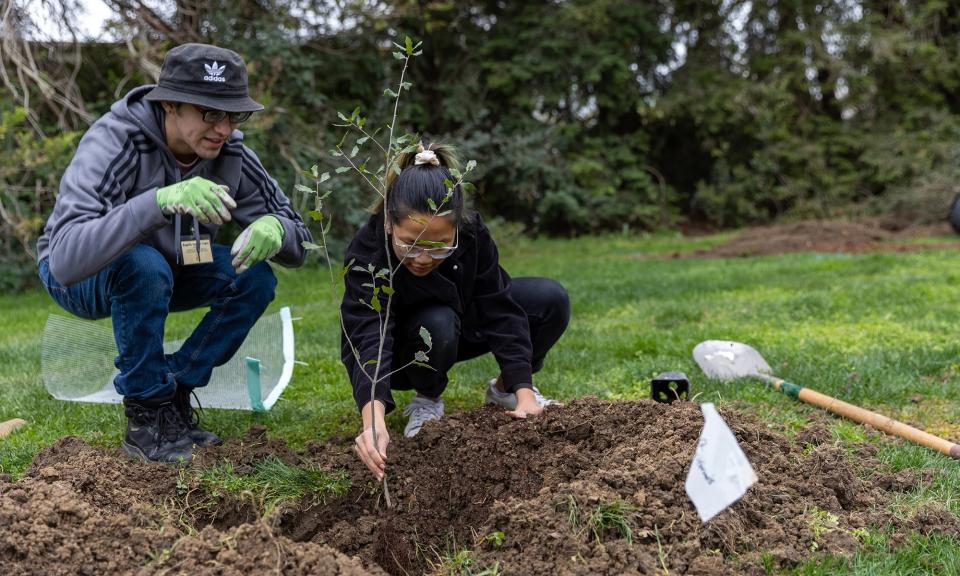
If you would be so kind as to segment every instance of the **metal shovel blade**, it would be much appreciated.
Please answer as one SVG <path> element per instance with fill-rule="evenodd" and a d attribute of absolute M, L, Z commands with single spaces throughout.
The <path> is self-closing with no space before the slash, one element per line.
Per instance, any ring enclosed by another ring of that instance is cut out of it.
<path fill-rule="evenodd" d="M 705 374 L 711 377 L 723 379 L 732 379 L 762 374 L 770 374 L 772 368 L 755 349 L 743 343 L 729 341 L 711 340 L 698 344 L 693 351 L 694 358 Z"/>

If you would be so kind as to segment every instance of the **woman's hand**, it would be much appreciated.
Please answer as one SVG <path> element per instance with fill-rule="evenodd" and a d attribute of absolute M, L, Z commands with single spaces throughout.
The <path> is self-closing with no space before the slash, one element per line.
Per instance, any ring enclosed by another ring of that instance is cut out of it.
<path fill-rule="evenodd" d="M 362 410 L 363 423 L 363 432 L 355 440 L 355 451 L 360 458 L 368 467 L 375 476 L 378 482 L 382 481 L 384 476 L 385 464 L 387 458 L 386 449 L 390 440 L 384 421 L 385 406 L 379 401 L 374 401 L 372 415 L 369 402 Z M 374 445 L 372 422 L 376 422 L 378 451 Z"/>
<path fill-rule="evenodd" d="M 532 416 L 539 415 L 544 410 L 536 401 L 535 395 L 532 389 L 518 389 L 516 392 L 518 403 L 515 410 L 506 412 L 507 415 L 518 419 L 524 419 L 528 415 Z"/>

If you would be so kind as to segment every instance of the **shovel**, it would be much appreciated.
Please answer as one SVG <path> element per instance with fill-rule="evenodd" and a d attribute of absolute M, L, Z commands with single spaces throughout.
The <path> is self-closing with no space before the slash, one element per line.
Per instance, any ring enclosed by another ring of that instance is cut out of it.
<path fill-rule="evenodd" d="M 771 385 L 785 395 L 819 407 L 829 412 L 862 424 L 869 424 L 878 430 L 935 450 L 954 459 L 960 459 L 960 444 L 953 443 L 894 420 L 823 394 L 771 376 L 771 367 L 753 347 L 737 342 L 712 340 L 698 344 L 693 351 L 694 358 L 707 376 L 727 380 L 743 377 L 749 377 L 761 380 Z"/>

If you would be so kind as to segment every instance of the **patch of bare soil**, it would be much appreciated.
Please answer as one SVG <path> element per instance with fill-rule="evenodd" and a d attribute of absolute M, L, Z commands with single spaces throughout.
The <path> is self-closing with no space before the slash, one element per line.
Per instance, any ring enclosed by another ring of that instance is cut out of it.
<path fill-rule="evenodd" d="M 720 258 L 762 256 L 804 252 L 834 253 L 839 252 L 853 254 L 878 251 L 895 252 L 909 252 L 929 250 L 955 249 L 960 247 L 960 241 L 931 244 L 906 244 L 898 241 L 912 238 L 950 236 L 955 234 L 947 222 L 930 224 L 922 222 L 910 214 L 892 214 L 857 223 L 851 222 L 809 220 L 786 225 L 767 226 L 748 229 L 724 243 L 711 248 L 685 253 L 673 253 L 673 258 Z"/>
<path fill-rule="evenodd" d="M 762 565 L 760 554 L 766 551 L 781 568 L 824 553 L 851 554 L 859 545 L 854 530 L 869 526 L 957 535 L 960 522 L 945 509 L 931 507 L 906 520 L 887 512 L 888 490 L 906 490 L 924 480 L 914 474 L 876 475 L 876 482 L 861 480 L 845 450 L 826 444 L 820 428 L 807 432 L 811 445 L 795 444 L 737 410 L 722 412 L 761 479 L 744 498 L 707 524 L 702 524 L 684 491 L 684 483 L 703 422 L 698 404 L 662 405 L 649 400 L 609 403 L 585 397 L 526 421 L 509 420 L 498 408 L 485 407 L 428 423 L 413 440 L 394 436 L 389 450 L 394 529 L 408 548 L 411 574 L 429 573 L 454 542 L 472 553 L 474 573 L 498 565 L 509 574 L 539 575 L 704 574 L 745 574 Z M 238 500 L 224 494 L 214 509 L 187 495 L 195 483 L 190 472 L 132 463 L 68 437 L 37 456 L 36 464 L 17 484 L 0 483 L 0 565 L 11 574 L 383 574 L 373 560 L 379 531 L 386 517 L 382 495 L 348 445 L 313 442 L 303 452 L 288 449 L 282 439 L 268 439 L 263 427 L 253 427 L 247 437 L 204 452 L 194 467 L 230 462 L 240 471 L 261 457 L 276 456 L 291 464 L 318 463 L 328 470 L 346 469 L 354 483 L 346 495 L 284 507 L 265 517 L 253 498 Z M 620 518 L 611 523 L 611 510 Z"/>

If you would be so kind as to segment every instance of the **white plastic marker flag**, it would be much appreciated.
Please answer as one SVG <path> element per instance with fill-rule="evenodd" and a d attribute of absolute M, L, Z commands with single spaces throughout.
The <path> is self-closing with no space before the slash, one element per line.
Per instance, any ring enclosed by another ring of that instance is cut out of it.
<path fill-rule="evenodd" d="M 686 492 L 696 508 L 701 519 L 704 524 L 741 498 L 750 486 L 756 482 L 758 478 L 732 432 L 712 403 L 704 403 L 700 405 L 704 416 L 704 424 L 692 464 L 685 483 Z"/>

